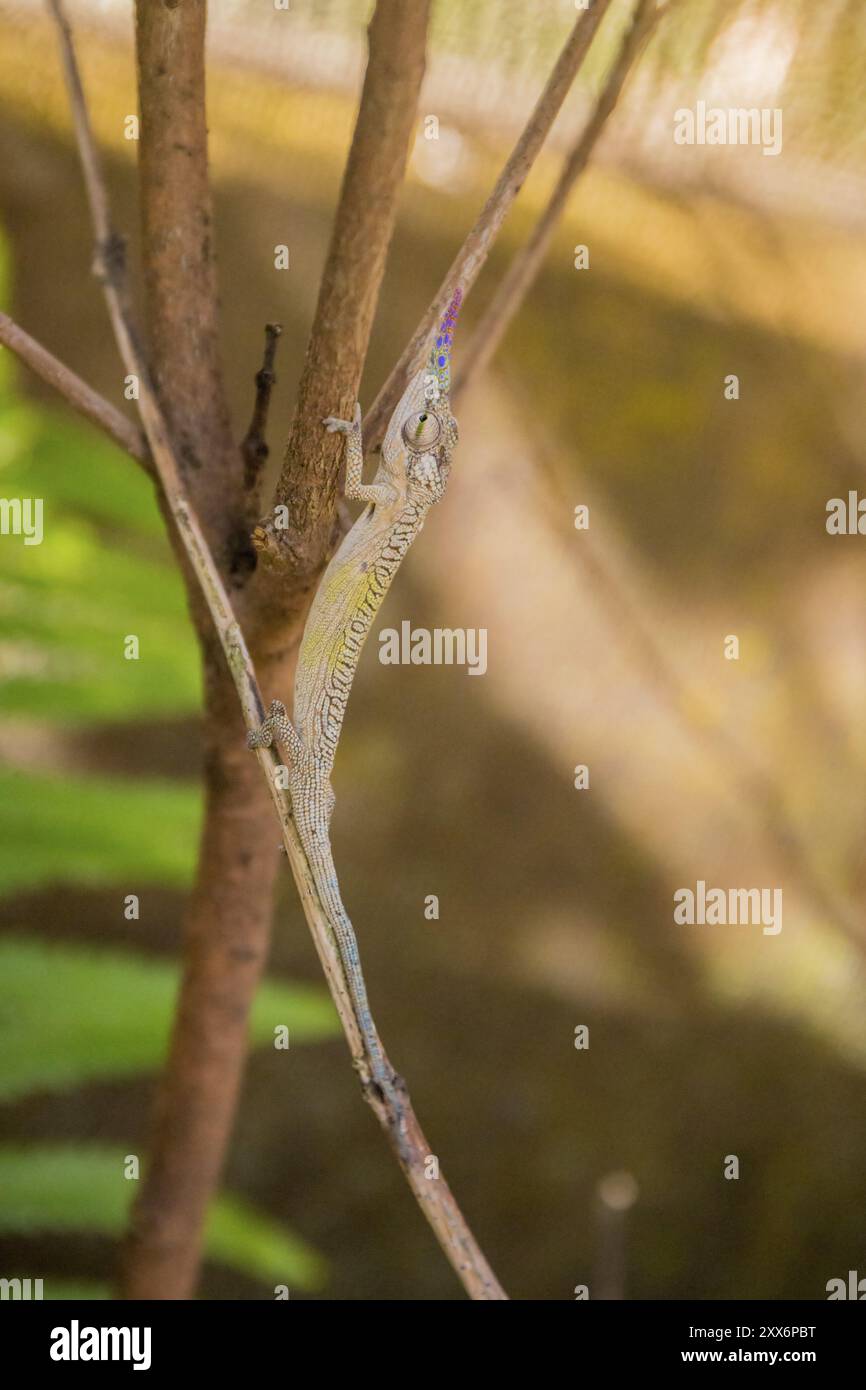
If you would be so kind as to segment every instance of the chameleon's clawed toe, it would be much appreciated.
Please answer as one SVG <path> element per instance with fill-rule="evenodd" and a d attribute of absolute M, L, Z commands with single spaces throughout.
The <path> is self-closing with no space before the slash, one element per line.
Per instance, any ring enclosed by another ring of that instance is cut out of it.
<path fill-rule="evenodd" d="M 247 743 L 249 748 L 269 747 L 273 744 L 274 736 L 274 728 L 282 721 L 286 721 L 286 712 L 285 707 L 278 699 L 271 702 L 268 716 L 257 730 L 249 730 L 247 736 Z"/>
<path fill-rule="evenodd" d="M 335 432 L 346 433 L 350 432 L 353 427 L 352 422 L 344 420 L 338 417 L 331 416 L 324 418 L 322 422 L 328 432 Z"/>

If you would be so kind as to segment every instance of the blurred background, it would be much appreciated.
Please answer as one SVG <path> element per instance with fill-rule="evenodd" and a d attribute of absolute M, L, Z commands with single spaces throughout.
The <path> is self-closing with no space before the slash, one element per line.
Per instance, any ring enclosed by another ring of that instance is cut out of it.
<path fill-rule="evenodd" d="M 866 540 L 826 534 L 826 502 L 866 486 L 863 372 L 866 343 L 866 11 L 859 0 L 679 0 L 651 42 L 566 213 L 541 275 L 494 364 L 461 403 L 461 443 L 447 496 L 402 569 L 379 626 L 486 627 L 488 672 L 379 665 L 374 636 L 361 666 L 336 770 L 335 853 L 381 1031 L 472 1227 L 512 1297 L 568 1300 L 579 1283 L 597 1297 L 823 1299 L 827 1280 L 866 1267 L 866 871 L 861 840 L 866 774 Z M 176 982 L 180 918 L 197 848 L 200 676 L 180 585 L 145 476 L 0 352 L 0 493 L 44 498 L 44 544 L 0 539 L 0 1274 L 45 1277 L 46 1295 L 109 1296 L 126 1202 L 116 1178 L 123 1155 L 142 1153 Z M 267 1298 L 284 1283 L 295 1298 L 453 1298 L 461 1295 L 359 1095 L 287 875 L 224 1190 L 210 1226 L 202 1297 Z M 286 436 L 363 71 L 368 2 L 223 0 L 211 8 L 209 115 L 227 366 L 239 434 L 248 422 L 265 321 L 283 323 L 269 441 L 276 464 Z M 361 393 L 367 408 L 478 212 L 576 16 L 572 0 L 437 0 L 419 128 Z M 90 233 L 52 29 L 40 3 L 0 3 L 0 304 L 118 406 L 124 380 L 90 265 Z M 136 147 L 123 130 L 136 105 L 130 4 L 68 3 L 119 223 L 137 252 Z M 604 76 L 630 5 L 618 1 L 465 311 L 457 351 L 540 211 Z M 712 105 L 783 108 L 784 151 L 674 145 L 673 112 L 700 99 Z M 783 887 L 783 930 L 675 925 L 672 893 L 701 879 L 713 887 Z M 274 270 L 274 245 L 290 246 L 291 269 Z M 139 635 L 140 660 L 123 660 L 125 635 Z M 440 140 L 423 139 L 424 115 L 439 116 Z M 292 1028 L 289 1052 L 272 1047 L 280 1023 Z M 590 530 L 574 530 L 576 505 L 590 506 Z M 590 270 L 575 270 L 575 245 L 590 247 Z M 725 376 L 739 376 L 740 400 L 724 399 Z M 589 766 L 590 788 L 574 790 L 576 765 Z M 727 635 L 739 636 L 739 661 L 723 658 Z M 725 1156 L 736 1154 L 741 1177 L 724 1180 Z M 439 920 L 424 917 L 427 895 L 439 896 Z"/>

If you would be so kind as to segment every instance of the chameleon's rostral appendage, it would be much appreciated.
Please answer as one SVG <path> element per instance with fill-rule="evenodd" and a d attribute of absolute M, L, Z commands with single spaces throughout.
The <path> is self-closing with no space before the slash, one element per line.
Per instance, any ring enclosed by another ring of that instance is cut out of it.
<path fill-rule="evenodd" d="M 371 1017 L 354 930 L 342 902 L 330 844 L 329 828 L 334 799 L 330 778 L 357 665 L 367 635 L 405 554 L 423 527 L 428 512 L 445 492 L 458 430 L 450 410 L 450 363 L 453 334 L 462 296 L 458 288 L 440 324 L 425 368 L 411 379 L 388 425 L 375 478 L 369 485 L 362 482 L 363 452 L 360 406 L 356 406 L 353 421 L 327 416 L 324 427 L 347 436 L 346 497 L 367 504 L 327 567 L 306 622 L 297 663 L 293 720 L 276 700 L 259 731 L 249 734 L 250 747 L 269 746 L 275 738 L 289 755 L 289 783 L 293 814 L 316 888 L 334 935 L 373 1079 L 401 1123 L 402 1105 L 393 1074 L 385 1063 Z"/>

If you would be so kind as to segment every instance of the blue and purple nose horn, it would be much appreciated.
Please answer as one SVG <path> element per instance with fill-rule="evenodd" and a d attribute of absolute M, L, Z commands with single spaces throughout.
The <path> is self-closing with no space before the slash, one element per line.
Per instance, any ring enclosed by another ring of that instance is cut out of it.
<path fill-rule="evenodd" d="M 430 358 L 430 366 L 437 379 L 440 393 L 446 395 L 450 392 L 450 358 L 452 341 L 457 319 L 463 296 L 462 290 L 457 287 L 441 322 Z"/>

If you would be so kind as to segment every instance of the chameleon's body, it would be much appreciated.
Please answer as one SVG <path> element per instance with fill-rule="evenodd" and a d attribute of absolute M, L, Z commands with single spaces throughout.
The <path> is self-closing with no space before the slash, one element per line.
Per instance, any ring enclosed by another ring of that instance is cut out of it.
<path fill-rule="evenodd" d="M 458 431 L 449 406 L 451 340 L 461 297 L 458 290 L 442 322 L 426 371 L 419 372 L 410 382 L 392 418 L 382 446 L 381 462 L 371 485 L 361 483 L 363 459 L 360 406 L 352 423 L 330 417 L 323 424 L 347 434 L 346 497 L 368 502 L 327 567 L 306 622 L 296 669 L 293 721 L 276 700 L 259 732 L 250 735 L 250 746 L 269 745 L 275 737 L 287 752 L 293 816 L 323 906 L 333 930 L 375 1083 L 401 1113 L 393 1077 L 385 1065 L 369 1010 L 354 932 L 342 902 L 330 844 L 329 825 L 335 799 L 330 779 L 348 700 L 361 651 L 375 617 L 406 552 L 422 528 L 429 509 L 444 493 Z"/>

